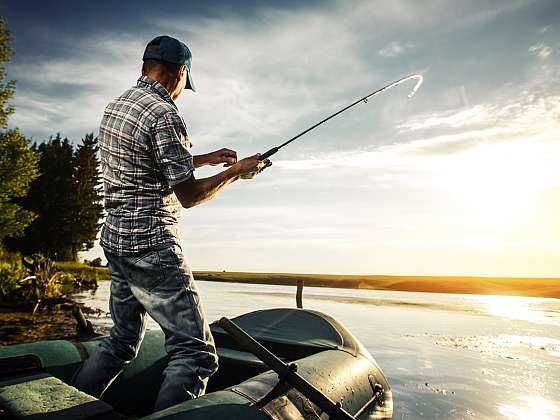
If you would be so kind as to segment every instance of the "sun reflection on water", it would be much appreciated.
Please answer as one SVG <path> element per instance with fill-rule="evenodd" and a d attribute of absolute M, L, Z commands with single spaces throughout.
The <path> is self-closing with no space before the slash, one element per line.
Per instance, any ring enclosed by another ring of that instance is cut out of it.
<path fill-rule="evenodd" d="M 541 420 L 558 419 L 560 416 L 560 408 L 545 398 L 538 396 L 522 396 L 518 399 L 521 400 L 520 404 L 500 404 L 497 408 L 500 414 L 507 419 L 522 419 Z"/>
<path fill-rule="evenodd" d="M 505 318 L 516 320 L 522 320 L 539 323 L 546 322 L 546 312 L 544 312 L 535 307 L 538 300 L 524 297 L 502 296 L 495 296 L 479 296 L 478 298 L 485 306 L 485 310 L 488 314 Z"/>

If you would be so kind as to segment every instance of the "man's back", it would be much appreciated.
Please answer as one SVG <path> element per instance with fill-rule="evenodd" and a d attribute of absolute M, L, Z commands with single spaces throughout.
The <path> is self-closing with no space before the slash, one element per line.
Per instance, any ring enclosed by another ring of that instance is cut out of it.
<path fill-rule="evenodd" d="M 162 85 L 144 76 L 138 80 L 138 85 L 128 90 L 122 95 L 109 103 L 105 110 L 100 126 L 99 141 L 105 191 L 105 207 L 108 214 L 101 236 L 101 246 L 116 255 L 127 255 L 150 249 L 160 248 L 178 243 L 177 227 L 181 206 L 170 186 L 189 178 L 194 170 L 192 157 L 189 151 L 190 145 L 184 123 L 172 99 Z"/>
<path fill-rule="evenodd" d="M 217 354 L 192 273 L 183 255 L 177 234 L 178 219 L 181 206 L 188 208 L 209 200 L 234 181 L 255 176 L 264 166 L 256 155 L 238 161 L 236 152 L 225 148 L 208 154 L 192 156 L 185 126 L 174 102 L 185 88 L 195 90 L 190 75 L 191 54 L 186 45 L 168 36 L 155 37 L 147 46 L 143 58 L 142 75 L 137 84 L 107 106 L 101 124 L 99 138 L 104 179 L 106 218 L 101 236 L 101 245 L 104 249 L 111 277 L 110 310 L 114 324 L 109 337 L 102 338 L 97 347 L 76 373 L 73 383 L 77 388 L 99 398 L 136 355 L 143 338 L 148 314 L 159 324 L 165 334 L 165 347 L 169 357 L 155 407 L 160 410 L 203 394 L 209 377 L 217 370 Z M 195 166 L 226 164 L 227 169 L 207 178 L 196 179 L 193 173 Z"/>

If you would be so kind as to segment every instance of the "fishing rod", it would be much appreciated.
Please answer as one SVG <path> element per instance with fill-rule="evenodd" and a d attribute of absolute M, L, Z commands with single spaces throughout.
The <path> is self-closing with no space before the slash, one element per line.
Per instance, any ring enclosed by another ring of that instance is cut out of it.
<path fill-rule="evenodd" d="M 307 133 L 331 119 L 345 111 L 362 102 L 367 103 L 368 99 L 405 82 L 412 79 L 419 79 L 408 96 L 410 98 L 415 94 L 423 82 L 423 76 L 419 74 L 414 74 L 402 78 L 379 89 L 359 99 L 310 127 L 290 139 L 278 146 L 274 147 L 262 154 L 259 158 L 261 161 L 264 160 L 278 152 L 279 150 L 297 139 Z"/>

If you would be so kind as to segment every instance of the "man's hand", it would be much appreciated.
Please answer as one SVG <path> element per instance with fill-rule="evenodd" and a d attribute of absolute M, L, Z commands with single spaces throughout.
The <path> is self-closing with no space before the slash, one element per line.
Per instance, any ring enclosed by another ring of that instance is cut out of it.
<path fill-rule="evenodd" d="M 243 159 L 237 162 L 233 167 L 238 173 L 241 179 L 250 179 L 254 178 L 257 174 L 263 171 L 266 167 L 271 166 L 270 160 L 266 159 L 262 161 L 260 159 L 260 153 L 251 156 Z"/>
<path fill-rule="evenodd" d="M 176 195 L 183 207 L 189 208 L 205 202 L 211 199 L 226 186 L 238 179 L 250 179 L 272 164 L 268 159 L 260 160 L 260 154 L 256 154 L 236 162 L 226 169 L 219 173 L 207 178 L 200 179 L 196 179 L 193 174 L 186 180 L 172 186 Z"/>
<path fill-rule="evenodd" d="M 224 163 L 224 167 L 228 167 L 234 165 L 237 161 L 237 154 L 235 151 L 225 148 L 212 152 L 207 155 L 208 164 L 214 166 Z"/>

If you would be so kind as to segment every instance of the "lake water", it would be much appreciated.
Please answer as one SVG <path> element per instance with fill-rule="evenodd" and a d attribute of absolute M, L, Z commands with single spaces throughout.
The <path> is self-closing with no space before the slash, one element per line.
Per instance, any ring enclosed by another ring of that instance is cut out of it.
<path fill-rule="evenodd" d="M 354 333 L 377 360 L 392 386 L 394 399 L 394 419 L 560 419 L 560 300 L 535 298 L 335 289 L 305 287 L 303 303 L 305 308 L 323 311 L 335 317 Z M 198 281 L 198 287 L 210 322 L 224 316 L 230 317 L 257 309 L 295 306 L 295 286 L 254 285 Z M 79 297 L 86 305 L 102 310 L 98 318 L 92 317 L 94 324 L 106 327 L 112 325 L 108 312 L 109 282 L 102 282 L 95 294 L 85 293 Z M 150 320 L 149 328 L 159 328 Z"/>

